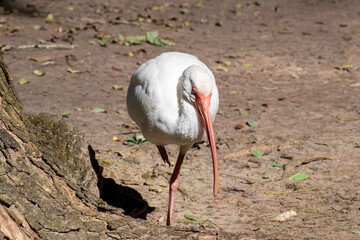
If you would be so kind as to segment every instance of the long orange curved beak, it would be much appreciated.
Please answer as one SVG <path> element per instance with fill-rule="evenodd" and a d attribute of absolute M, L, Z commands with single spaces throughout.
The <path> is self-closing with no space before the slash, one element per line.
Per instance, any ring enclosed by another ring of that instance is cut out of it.
<path fill-rule="evenodd" d="M 211 104 L 211 98 L 212 94 L 211 93 L 207 96 L 205 96 L 197 91 L 196 87 L 192 87 L 195 92 L 195 104 L 201 117 L 203 125 L 205 129 L 210 145 L 212 154 L 214 179 L 213 192 L 214 196 L 216 197 L 218 193 L 218 165 L 215 139 L 210 108 L 211 110 L 210 102 Z"/>

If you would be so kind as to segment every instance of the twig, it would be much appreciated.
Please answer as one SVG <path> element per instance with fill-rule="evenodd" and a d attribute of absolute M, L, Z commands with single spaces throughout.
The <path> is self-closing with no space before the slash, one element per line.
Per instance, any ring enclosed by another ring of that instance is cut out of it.
<path fill-rule="evenodd" d="M 251 155 L 253 151 L 258 150 L 264 152 L 268 152 L 276 150 L 281 151 L 288 147 L 290 145 L 296 144 L 296 142 L 293 142 L 287 141 L 285 142 L 280 144 L 274 145 L 261 145 L 253 146 L 249 148 L 241 150 L 241 151 L 229 153 L 222 156 L 220 157 L 223 159 L 229 159 L 234 158 L 247 156 Z"/>
<path fill-rule="evenodd" d="M 314 211 L 309 210 L 295 209 L 290 209 L 296 212 L 303 212 L 308 213 L 312 213 L 328 216 L 333 216 L 333 215 L 325 213 Z"/>
<path fill-rule="evenodd" d="M 316 188 L 312 188 L 310 189 L 305 189 L 295 190 L 283 192 L 277 192 L 273 193 L 265 192 L 266 195 L 278 195 L 285 194 L 294 193 L 301 192 L 312 191 L 317 190 Z"/>
<path fill-rule="evenodd" d="M 218 226 L 218 225 L 213 222 L 209 220 L 202 220 L 204 221 L 200 223 L 200 226 L 204 228 L 205 230 L 206 228 L 204 224 L 207 222 L 211 223 L 212 224 L 218 228 L 218 229 L 222 231 L 222 228 Z"/>
<path fill-rule="evenodd" d="M 284 170 L 282 178 L 283 179 L 284 179 L 291 175 L 290 174 L 289 172 L 290 172 L 295 168 L 301 166 L 299 165 L 307 164 L 311 162 L 322 160 L 333 160 L 342 159 L 342 158 L 336 155 L 320 154 L 315 154 L 317 155 L 310 156 L 284 165 Z"/>
<path fill-rule="evenodd" d="M 76 47 L 74 45 L 58 44 L 32 44 L 30 45 L 21 45 L 16 48 L 22 50 L 26 49 L 37 48 L 49 49 L 53 48 L 60 49 L 72 49 Z"/>

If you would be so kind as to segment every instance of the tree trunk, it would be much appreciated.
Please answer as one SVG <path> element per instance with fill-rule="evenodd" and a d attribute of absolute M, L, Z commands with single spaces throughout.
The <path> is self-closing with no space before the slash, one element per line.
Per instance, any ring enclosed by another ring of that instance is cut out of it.
<path fill-rule="evenodd" d="M 148 222 L 131 217 L 146 218 L 146 214 L 154 210 L 142 198 L 140 194 L 131 188 L 116 184 L 114 180 L 102 177 L 102 169 L 95 158 L 95 154 L 90 145 L 86 147 L 83 135 L 65 120 L 44 115 L 36 116 L 27 116 L 24 112 L 13 86 L 12 79 L 0 55 L 0 226 L 0 239 L 78 239 L 168 239 L 172 238 L 181 239 L 197 239 L 202 236 L 220 235 L 227 239 L 235 237 L 224 233 L 204 231 L 197 229 L 180 229 L 152 226 Z"/>

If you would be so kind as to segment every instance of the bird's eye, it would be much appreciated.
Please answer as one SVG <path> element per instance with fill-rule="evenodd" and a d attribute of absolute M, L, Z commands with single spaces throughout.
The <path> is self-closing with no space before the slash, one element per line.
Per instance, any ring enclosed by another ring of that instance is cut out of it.
<path fill-rule="evenodd" d="M 191 93 L 193 95 L 197 94 L 195 93 L 197 92 L 193 89 L 195 88 L 192 88 Z"/>

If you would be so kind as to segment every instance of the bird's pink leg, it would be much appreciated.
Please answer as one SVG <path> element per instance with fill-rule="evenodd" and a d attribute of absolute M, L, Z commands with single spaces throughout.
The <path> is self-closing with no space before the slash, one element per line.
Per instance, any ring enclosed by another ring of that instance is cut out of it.
<path fill-rule="evenodd" d="M 173 212 L 173 208 L 174 204 L 175 194 L 177 190 L 179 183 L 179 177 L 182 164 L 186 153 L 189 147 L 187 146 L 180 146 L 180 150 L 172 176 L 170 180 L 169 200 L 168 212 L 167 217 L 167 226 L 170 226 L 171 224 Z"/>
<path fill-rule="evenodd" d="M 171 165 L 169 159 L 168 161 L 168 156 L 166 150 L 164 146 L 161 146 L 157 145 L 157 147 L 162 158 L 164 162 L 165 163 L 167 163 L 170 167 Z"/>

